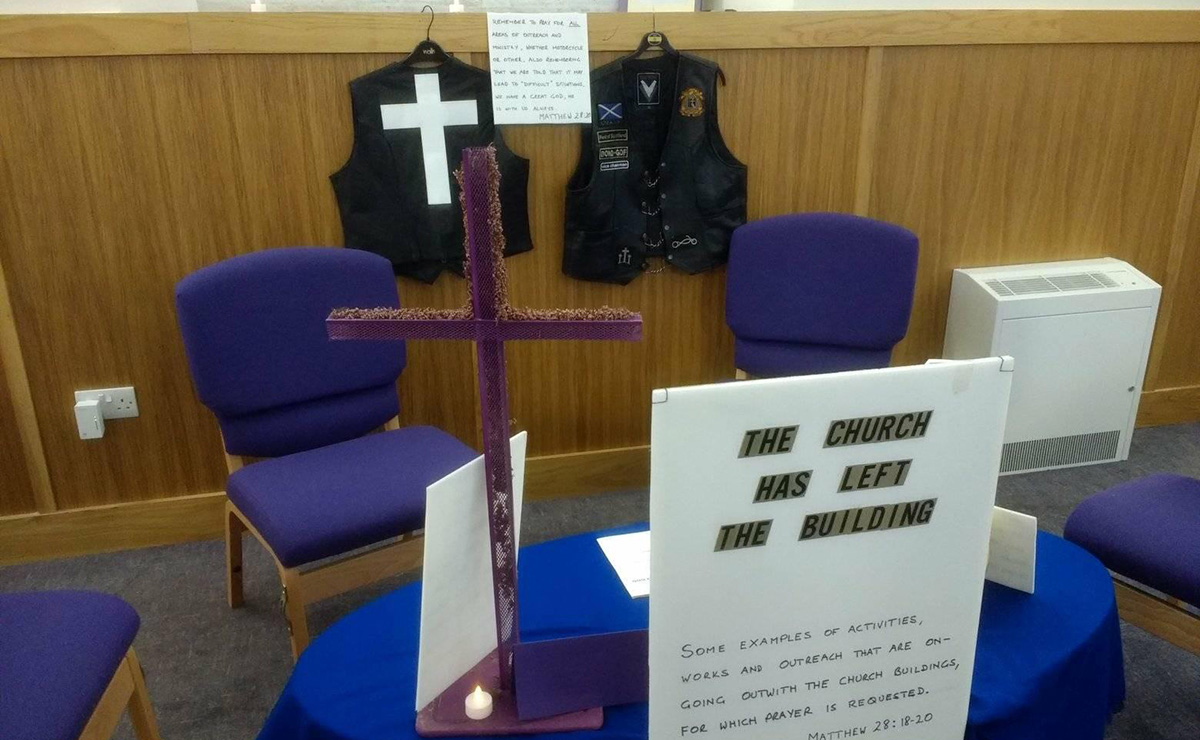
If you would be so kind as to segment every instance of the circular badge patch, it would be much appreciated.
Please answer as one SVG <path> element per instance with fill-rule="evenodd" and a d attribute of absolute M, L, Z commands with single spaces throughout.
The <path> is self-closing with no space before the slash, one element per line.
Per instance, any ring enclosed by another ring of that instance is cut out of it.
<path fill-rule="evenodd" d="M 686 117 L 697 117 L 703 114 L 704 108 L 703 92 L 699 89 L 694 87 L 688 87 L 681 92 L 680 99 L 680 114 Z"/>

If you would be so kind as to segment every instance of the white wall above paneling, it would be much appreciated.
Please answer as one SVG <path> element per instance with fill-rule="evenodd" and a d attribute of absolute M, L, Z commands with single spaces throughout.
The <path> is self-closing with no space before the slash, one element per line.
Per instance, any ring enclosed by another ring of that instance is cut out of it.
<path fill-rule="evenodd" d="M 1181 9 L 1200 9 L 1200 0 L 705 0 L 707 9 L 714 10 L 761 11 L 794 10 L 825 11 L 882 10 L 924 10 L 1037 9 L 1132 10 Z"/>
<path fill-rule="evenodd" d="M 122 13 L 195 12 L 200 10 L 198 0 L 0 0 L 0 14 L 50 14 L 73 13 Z"/>

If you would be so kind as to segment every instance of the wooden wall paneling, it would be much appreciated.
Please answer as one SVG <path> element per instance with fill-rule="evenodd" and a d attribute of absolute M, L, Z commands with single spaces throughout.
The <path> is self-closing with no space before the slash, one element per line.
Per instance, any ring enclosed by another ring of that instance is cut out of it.
<path fill-rule="evenodd" d="M 1146 385 L 1151 388 L 1168 389 L 1200 385 L 1200 299 L 1200 226 L 1200 105 L 1198 105 L 1183 182 L 1180 191 L 1178 211 L 1173 227 L 1172 242 L 1165 279 Z M 1186 413 L 1183 418 L 1197 418 Z"/>
<path fill-rule="evenodd" d="M 856 215 L 866 216 L 870 211 L 870 201 L 879 124 L 881 85 L 885 51 L 883 47 L 870 47 L 867 52 L 863 86 L 860 123 L 856 159 L 855 196 L 854 211 Z"/>
<path fill-rule="evenodd" d="M 86 59 L 7 60 L 0 64 L 0 85 L 13 92 L 13 103 L 0 111 L 0 135 L 6 143 L 4 204 L 9 213 L 0 256 L 21 279 L 13 285 L 13 300 L 54 486 L 65 509 L 223 488 L 222 459 L 215 422 L 194 396 L 172 308 L 174 282 L 199 267 L 241 253 L 272 246 L 341 244 L 340 224 L 328 176 L 343 163 L 351 146 L 348 80 L 392 60 L 394 56 L 215 56 L 116 58 L 98 64 Z M 406 422 L 436 422 L 469 441 L 474 433 L 474 412 L 461 395 L 470 361 L 468 349 L 434 352 L 416 346 L 401 382 Z M 75 431 L 70 399 L 73 389 L 131 383 L 138 389 L 141 417 L 110 424 L 103 440 L 81 441 Z M 407 304 L 459 303 L 452 279 L 431 288 L 408 283 L 401 287 Z"/>
<path fill-rule="evenodd" d="M 922 240 L 917 292 L 908 335 L 897 348 L 893 361 L 904 365 L 940 356 L 952 268 L 1112 255 L 1129 261 L 1155 279 L 1163 281 L 1200 87 L 1193 84 L 1200 57 L 1200 45 L 1098 45 L 1072 46 L 953 47 L 888 50 L 883 72 L 880 124 L 869 214 L 911 228 Z"/>
<path fill-rule="evenodd" d="M 22 437 L 13 403 L 6 387 L 0 387 L 0 517 L 36 511 L 38 504 L 30 479 Z M 0 373 L 6 369 L 4 358 L 0 353 Z"/>
<path fill-rule="evenodd" d="M 224 479 L 216 425 L 194 396 L 175 322 L 172 286 L 189 271 L 236 254 L 273 246 L 341 244 L 340 224 L 328 176 L 346 160 L 351 140 L 348 81 L 405 54 L 406 43 L 393 54 L 184 55 L 0 60 L 0 85 L 10 96 L 0 111 L 0 262 L 9 273 L 10 300 L 51 483 L 63 509 L 219 490 Z M 1196 384 L 1196 302 L 1185 299 L 1200 288 L 1194 249 L 1200 217 L 1181 214 L 1200 92 L 1190 81 L 1200 59 L 1198 44 L 1057 45 L 1053 46 L 696 50 L 724 66 L 730 83 L 720 92 L 720 117 L 729 146 L 750 167 L 750 218 L 803 210 L 862 210 L 917 230 L 923 241 L 920 279 L 911 332 L 896 354 L 896 362 L 917 362 L 939 354 L 952 267 L 1112 254 L 1129 260 L 1158 280 L 1173 279 L 1171 319 L 1160 327 L 1157 388 Z M 732 375 L 732 340 L 723 324 L 724 272 L 647 274 L 625 288 L 569 280 L 561 274 L 563 188 L 578 155 L 578 128 L 514 126 L 505 132 L 513 149 L 532 160 L 531 210 L 536 250 L 509 260 L 514 302 L 535 306 L 621 305 L 642 311 L 647 327 L 642 343 L 518 343 L 509 350 L 513 417 L 533 435 L 532 455 L 634 447 L 648 440 L 648 392 L 655 387 L 717 380 Z M 400 386 L 404 423 L 433 423 L 478 444 L 473 351 L 468 342 L 413 342 Z M 138 388 L 142 417 L 112 423 L 102 441 L 79 441 L 71 411 L 73 389 L 127 383 Z M 404 305 L 455 306 L 465 301 L 464 282 L 448 275 L 432 286 L 400 281 Z M 595 65 L 619 55 L 599 51 Z"/>
<path fill-rule="evenodd" d="M 4 270 L 0 262 L 0 377 L 5 381 L 0 387 L 0 516 L 37 510 L 49 513 L 57 508 L 49 480 L 38 421 L 33 403 Z"/>

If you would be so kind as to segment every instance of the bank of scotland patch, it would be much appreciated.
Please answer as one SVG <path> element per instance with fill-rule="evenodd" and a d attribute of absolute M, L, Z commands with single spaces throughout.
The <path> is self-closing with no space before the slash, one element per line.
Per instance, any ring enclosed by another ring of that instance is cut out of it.
<path fill-rule="evenodd" d="M 620 122 L 623 118 L 623 104 L 619 102 L 607 104 L 601 103 L 598 104 L 599 123 L 613 123 Z"/>

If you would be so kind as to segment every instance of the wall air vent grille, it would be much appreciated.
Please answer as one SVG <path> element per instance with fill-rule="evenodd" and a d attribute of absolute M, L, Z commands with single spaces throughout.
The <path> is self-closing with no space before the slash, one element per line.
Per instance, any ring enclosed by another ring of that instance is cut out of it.
<path fill-rule="evenodd" d="M 1015 295 L 1027 295 L 1060 292 L 1052 283 L 1044 277 L 1040 276 L 1034 276 L 1025 278 L 1016 278 L 1002 281 L 1003 285 Z"/>
<path fill-rule="evenodd" d="M 1002 281 L 993 279 L 985 281 L 987 286 L 995 293 L 999 296 L 1003 297 L 1012 296 L 1013 292 L 1005 286 L 1005 285 Z"/>
<path fill-rule="evenodd" d="M 1006 279 L 993 279 L 985 281 L 986 285 L 1000 297 L 1032 295 L 1094 289 L 1109 289 L 1119 287 L 1118 283 L 1108 275 L 1100 272 L 1085 273 L 1084 272 L 1045 276 L 1035 276 Z"/>
<path fill-rule="evenodd" d="M 1097 462 L 1115 459 L 1118 451 L 1120 430 L 1109 431 L 1008 443 L 1004 444 L 1000 472 L 1007 473 L 1051 467 Z"/>
<path fill-rule="evenodd" d="M 1101 273 L 1076 273 L 1052 276 L 1047 278 L 1055 287 L 1062 291 L 1109 288 L 1116 287 L 1117 283 L 1108 276 Z"/>

